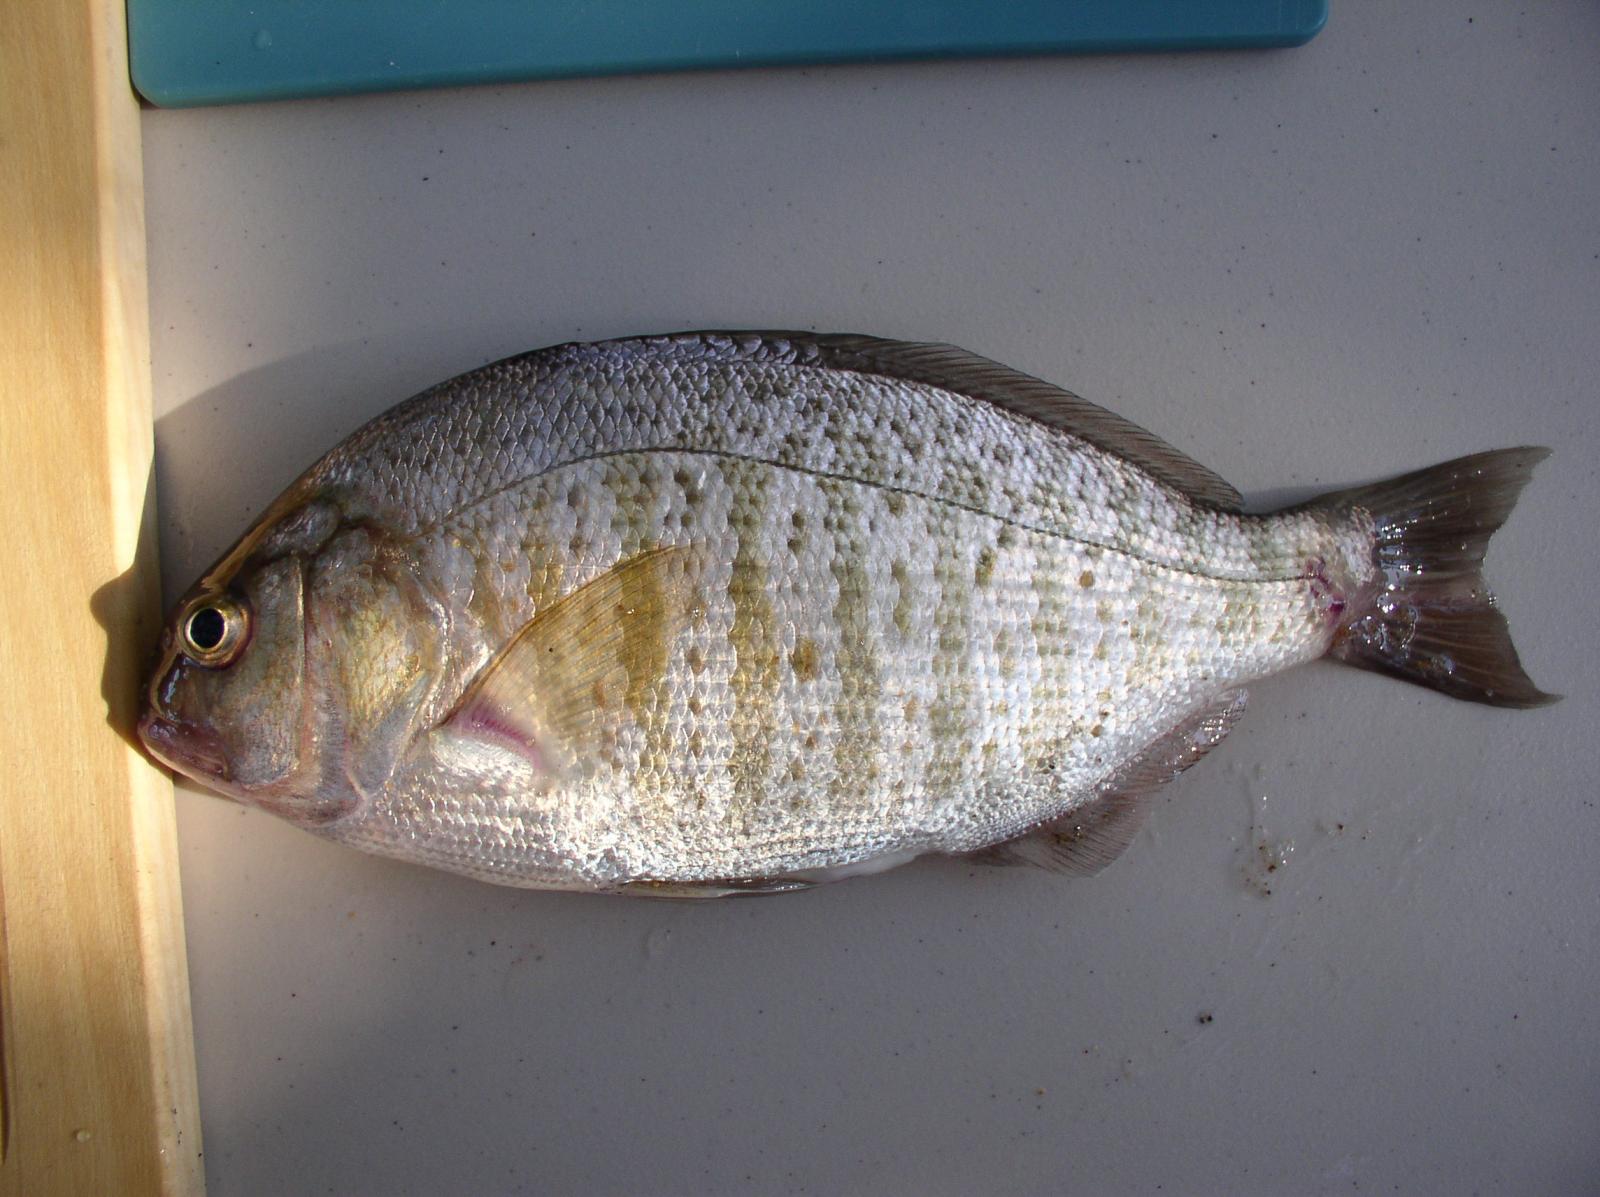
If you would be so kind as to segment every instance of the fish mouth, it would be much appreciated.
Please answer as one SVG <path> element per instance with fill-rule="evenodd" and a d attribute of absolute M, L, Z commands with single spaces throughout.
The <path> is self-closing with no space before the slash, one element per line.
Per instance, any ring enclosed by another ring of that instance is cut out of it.
<path fill-rule="evenodd" d="M 228 780 L 228 769 L 220 738 L 215 732 L 207 728 L 180 725 L 148 709 L 142 714 L 137 727 L 138 736 L 149 754 L 167 767 L 209 785 Z"/>

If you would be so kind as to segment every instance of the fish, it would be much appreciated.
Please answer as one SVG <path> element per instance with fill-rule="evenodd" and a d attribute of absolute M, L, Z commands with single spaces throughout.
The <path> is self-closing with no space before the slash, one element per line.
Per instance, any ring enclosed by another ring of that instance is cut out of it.
<path fill-rule="evenodd" d="M 181 598 L 163 630 L 137 728 L 149 755 L 204 786 L 352 848 L 512 886 L 686 898 L 782 892 L 888 869 L 929 853 L 1091 875 L 1119 857 L 1145 821 L 1153 793 L 1220 743 L 1243 714 L 1250 684 L 1320 657 L 1403 679 L 1463 700 L 1520 709 L 1555 701 L 1526 675 L 1480 564 L 1546 448 L 1489 451 L 1264 514 L 1247 514 L 1234 487 L 1143 429 L 1063 389 L 949 345 L 805 332 L 698 332 L 556 346 L 494 363 L 427 390 L 368 423 L 309 468 Z"/>

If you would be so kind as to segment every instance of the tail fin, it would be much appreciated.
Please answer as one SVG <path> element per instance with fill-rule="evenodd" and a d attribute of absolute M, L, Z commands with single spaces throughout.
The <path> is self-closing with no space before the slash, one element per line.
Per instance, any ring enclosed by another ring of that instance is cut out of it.
<path fill-rule="evenodd" d="M 1329 655 L 1350 665 L 1396 676 L 1464 700 L 1515 708 L 1539 707 L 1559 699 L 1538 689 L 1522 668 L 1507 626 L 1482 578 L 1481 565 L 1489 539 L 1504 523 L 1536 464 L 1549 455 L 1549 449 L 1526 447 L 1475 454 L 1386 481 L 1322 497 L 1315 506 L 1365 510 L 1374 518 L 1379 586 L 1365 603 L 1354 603 L 1341 623 Z"/>

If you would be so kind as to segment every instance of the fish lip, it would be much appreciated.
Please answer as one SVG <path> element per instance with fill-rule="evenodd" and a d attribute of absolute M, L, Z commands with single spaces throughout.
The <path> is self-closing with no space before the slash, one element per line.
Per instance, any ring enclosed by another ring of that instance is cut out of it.
<path fill-rule="evenodd" d="M 150 709 L 141 714 L 137 729 L 140 741 L 151 756 L 169 768 L 210 785 L 228 781 L 228 767 L 219 736 L 209 728 L 191 726 L 183 727 Z"/>

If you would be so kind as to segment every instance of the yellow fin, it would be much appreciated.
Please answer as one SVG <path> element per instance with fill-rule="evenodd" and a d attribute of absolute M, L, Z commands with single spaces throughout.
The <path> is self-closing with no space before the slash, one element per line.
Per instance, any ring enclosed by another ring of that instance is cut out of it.
<path fill-rule="evenodd" d="M 620 563 L 534 616 L 482 671 L 447 724 L 452 732 L 519 752 L 543 778 L 592 771 L 615 752 L 617 732 L 631 719 L 642 723 L 657 698 L 668 667 L 671 646 L 692 615 L 693 602 L 689 571 L 692 551 L 682 546 L 647 550 Z"/>

